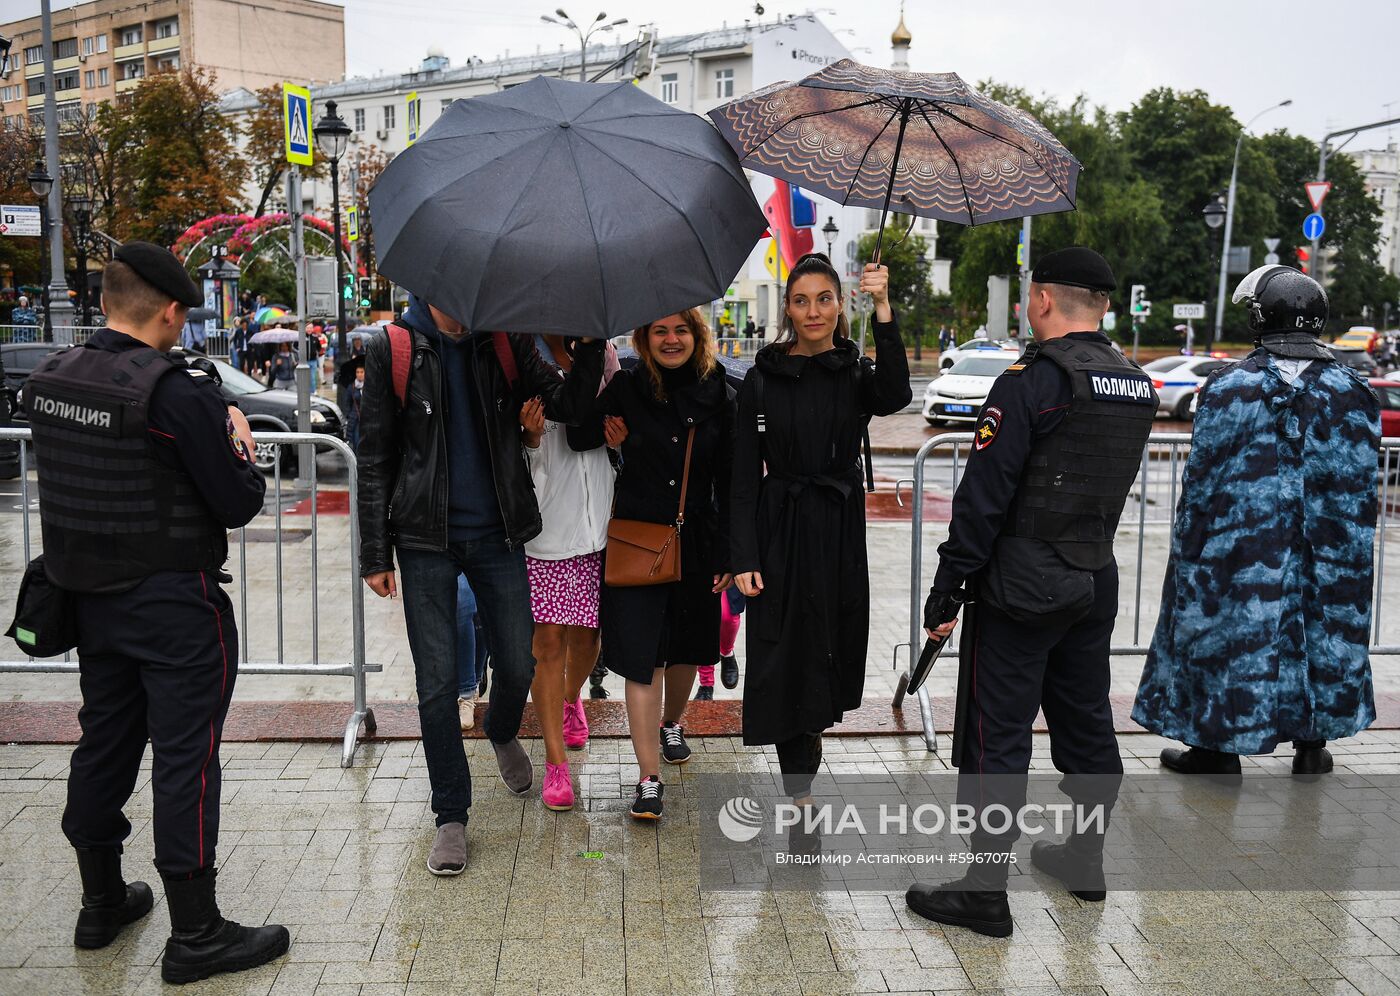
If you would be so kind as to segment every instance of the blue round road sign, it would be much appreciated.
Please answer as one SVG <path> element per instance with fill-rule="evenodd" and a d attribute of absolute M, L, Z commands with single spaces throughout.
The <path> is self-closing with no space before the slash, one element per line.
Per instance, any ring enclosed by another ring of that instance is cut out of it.
<path fill-rule="evenodd" d="M 1308 215 L 1303 222 L 1302 230 L 1305 237 L 1310 241 L 1319 239 L 1325 231 L 1326 225 L 1323 216 L 1319 213 L 1314 212 Z"/>

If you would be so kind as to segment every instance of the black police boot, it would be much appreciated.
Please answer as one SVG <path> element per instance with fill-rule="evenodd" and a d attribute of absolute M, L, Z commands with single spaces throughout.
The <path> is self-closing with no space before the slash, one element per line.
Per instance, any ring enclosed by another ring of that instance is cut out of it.
<path fill-rule="evenodd" d="M 168 983 L 181 984 L 197 981 L 219 973 L 243 971 L 266 963 L 287 953 L 291 936 L 284 926 L 245 927 L 221 917 L 215 897 L 215 869 L 192 877 L 163 877 L 173 928 L 162 959 L 162 978 Z"/>
<path fill-rule="evenodd" d="M 1314 741 L 1294 741 L 1295 753 L 1292 766 L 1292 774 L 1302 776 L 1315 776 L 1332 772 L 1334 767 L 1332 755 L 1325 747 L 1325 739 Z"/>
<path fill-rule="evenodd" d="M 601 661 L 595 665 L 590 675 L 589 681 L 590 685 L 589 695 L 590 699 L 607 699 L 609 694 L 603 683 L 605 678 L 610 671 Z"/>
<path fill-rule="evenodd" d="M 1013 923 L 1006 891 L 1006 885 L 1009 868 L 1006 862 L 978 862 L 973 864 L 963 879 L 938 885 L 916 883 L 906 891 L 906 903 L 911 910 L 922 917 L 942 924 L 962 927 L 990 937 L 1010 937 L 1013 931 Z M 998 850 L 974 839 L 973 852 L 983 853 Z"/>
<path fill-rule="evenodd" d="M 1106 886 L 1103 871 L 1103 836 L 1099 834 L 1084 834 L 1074 833 L 1063 843 L 1052 843 L 1048 841 L 1036 841 L 1031 848 L 1031 861 L 1036 868 L 1061 881 L 1075 897 L 1088 902 L 1103 902 L 1106 897 Z"/>
<path fill-rule="evenodd" d="M 144 882 L 127 883 L 122 879 L 120 850 L 112 848 L 75 848 L 83 887 L 82 906 L 77 919 L 73 943 L 79 948 L 94 949 L 105 947 L 116 938 L 124 926 L 144 917 L 153 907 L 153 890 Z"/>
<path fill-rule="evenodd" d="M 1242 778 L 1239 756 L 1194 746 L 1184 750 L 1177 748 L 1163 748 L 1160 759 L 1163 766 L 1178 773 L 1208 775 L 1231 784 L 1239 784 Z"/>

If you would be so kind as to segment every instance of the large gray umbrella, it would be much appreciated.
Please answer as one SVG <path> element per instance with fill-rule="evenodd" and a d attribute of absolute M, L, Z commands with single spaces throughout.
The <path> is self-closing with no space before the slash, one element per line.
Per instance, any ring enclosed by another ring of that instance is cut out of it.
<path fill-rule="evenodd" d="M 369 194 L 380 272 L 474 330 L 604 337 L 721 297 L 767 227 L 734 153 L 704 119 L 662 103 L 629 83 L 589 84 L 539 77 L 508 90 L 455 102 L 412 147 L 390 163 Z"/>

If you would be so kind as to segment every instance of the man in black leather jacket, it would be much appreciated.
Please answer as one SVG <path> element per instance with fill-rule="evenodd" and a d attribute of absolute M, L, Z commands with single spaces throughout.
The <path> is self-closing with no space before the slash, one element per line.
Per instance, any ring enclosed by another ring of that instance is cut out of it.
<path fill-rule="evenodd" d="M 603 343 L 579 344 L 572 374 L 565 379 L 541 360 L 528 337 L 509 338 L 517 382 L 511 383 L 488 333 L 470 334 L 461 324 L 427 303 L 414 302 L 399 322 L 411 330 L 412 357 L 403 407 L 394 389 L 390 335 L 377 336 L 368 344 L 360 426 L 358 510 L 361 534 L 361 572 L 370 588 L 381 596 L 397 596 L 394 555 L 403 574 L 405 617 L 415 669 L 423 740 L 438 831 L 427 865 L 437 875 L 458 875 L 466 865 L 465 825 L 471 800 L 470 774 L 459 727 L 455 665 L 457 576 L 464 572 L 478 600 L 496 672 L 484 728 L 495 750 L 503 781 L 516 795 L 528 793 L 533 781 L 530 761 L 517 736 L 534 669 L 531 645 L 533 626 L 523 546 L 541 530 L 541 519 L 520 439 L 519 411 L 526 398 L 541 397 L 550 420 L 572 423 L 597 391 L 602 371 Z"/>

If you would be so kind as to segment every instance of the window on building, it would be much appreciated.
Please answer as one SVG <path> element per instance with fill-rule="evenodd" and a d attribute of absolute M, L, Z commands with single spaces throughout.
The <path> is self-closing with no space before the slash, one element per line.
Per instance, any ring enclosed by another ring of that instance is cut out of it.
<path fill-rule="evenodd" d="M 383 106 L 383 126 L 385 130 L 391 130 L 395 128 L 396 124 L 396 105 L 391 104 Z"/>
<path fill-rule="evenodd" d="M 54 42 L 55 60 L 73 58 L 78 56 L 78 38 L 62 39 Z"/>
<path fill-rule="evenodd" d="M 106 34 L 103 34 L 96 36 L 96 53 L 106 53 L 108 50 L 108 38 Z"/>
<path fill-rule="evenodd" d="M 33 46 L 25 49 L 24 54 L 26 65 L 34 65 L 43 62 L 43 53 L 42 46 Z"/>
<path fill-rule="evenodd" d="M 19 87 L 11 85 L 0 87 L 0 102 L 7 102 L 18 99 L 20 95 Z"/>
<path fill-rule="evenodd" d="M 79 71 L 75 70 L 55 74 L 55 92 L 73 89 L 79 88 Z"/>
<path fill-rule="evenodd" d="M 160 39 L 174 37 L 178 35 L 178 18 L 170 18 L 157 22 L 155 29 L 155 38 Z"/>
<path fill-rule="evenodd" d="M 660 99 L 666 104 L 677 104 L 679 97 L 678 74 L 662 74 L 661 81 Z"/>
<path fill-rule="evenodd" d="M 143 41 L 143 26 L 138 24 L 121 29 L 120 34 L 120 40 L 121 46 L 126 46 L 138 44 Z"/>
<path fill-rule="evenodd" d="M 71 104 L 60 106 L 56 109 L 59 126 L 70 125 L 82 119 L 84 115 L 82 104 L 76 102 Z"/>
<path fill-rule="evenodd" d="M 353 112 L 354 131 L 359 132 L 364 132 L 366 125 L 366 118 L 365 109 L 361 108 L 356 108 Z"/>
<path fill-rule="evenodd" d="M 107 86 L 110 82 L 110 75 L 109 68 L 104 67 L 97 70 L 98 78 L 98 86 Z"/>
<path fill-rule="evenodd" d="M 144 68 L 144 64 L 138 60 L 121 63 L 119 73 L 119 79 L 126 80 L 137 79 L 141 78 L 145 75 Z"/>
<path fill-rule="evenodd" d="M 27 93 L 30 96 L 37 96 L 42 95 L 46 92 L 45 85 L 45 80 L 43 76 L 39 76 L 26 81 Z"/>
<path fill-rule="evenodd" d="M 157 59 L 157 71 L 177 71 L 180 67 L 179 60 L 179 56 L 168 56 Z"/>
<path fill-rule="evenodd" d="M 715 71 L 716 92 L 715 97 L 721 99 L 734 97 L 734 71 L 731 67 Z"/>
<path fill-rule="evenodd" d="M 88 70 L 83 73 L 84 78 L 83 83 L 84 87 L 88 89 L 93 89 L 95 86 L 95 81 L 96 75 L 94 70 Z"/>

